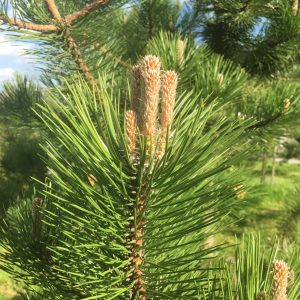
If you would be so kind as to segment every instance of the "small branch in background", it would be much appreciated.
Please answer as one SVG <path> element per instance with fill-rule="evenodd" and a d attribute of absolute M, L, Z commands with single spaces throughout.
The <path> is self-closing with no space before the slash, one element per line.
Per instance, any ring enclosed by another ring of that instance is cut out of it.
<path fill-rule="evenodd" d="M 244 12 L 248 9 L 250 5 L 252 0 L 249 0 L 245 1 L 245 2 L 243 6 L 240 11 L 243 12 Z"/>
<path fill-rule="evenodd" d="M 294 0 L 293 7 L 293 11 L 295 16 L 299 15 L 298 14 L 299 8 L 299 0 Z"/>
<path fill-rule="evenodd" d="M 250 126 L 246 129 L 257 129 L 262 128 L 274 122 L 282 116 L 282 112 L 278 113 L 271 117 L 271 118 L 260 121 L 251 126 Z"/>
<path fill-rule="evenodd" d="M 105 46 L 101 46 L 100 48 L 99 46 L 99 51 L 100 49 L 101 53 L 107 54 L 106 55 L 113 60 L 118 64 L 123 66 L 127 68 L 130 68 L 130 65 L 126 62 L 121 59 L 122 58 L 116 57 L 107 49 L 106 48 Z"/>
<path fill-rule="evenodd" d="M 49 11 L 54 19 L 55 20 L 59 22 L 61 22 L 62 17 L 61 16 L 59 11 L 55 2 L 55 0 L 45 0 Z"/>
<path fill-rule="evenodd" d="M 150 0 L 148 4 L 148 20 L 149 24 L 147 25 L 149 25 L 148 30 L 148 35 L 149 39 L 151 39 L 153 35 L 153 17 L 152 4 L 152 0 Z"/>
<path fill-rule="evenodd" d="M 88 4 L 83 8 L 82 9 L 67 16 L 66 17 L 65 19 L 67 23 L 68 24 L 70 25 L 82 18 L 89 14 L 92 11 L 98 8 L 103 5 L 107 4 L 108 2 L 108 0 L 97 0 L 93 2 L 89 4 Z"/>
<path fill-rule="evenodd" d="M 273 151 L 272 165 L 272 169 L 271 184 L 273 184 L 275 179 L 276 171 L 276 157 L 277 151 L 277 147 L 275 144 Z"/>
<path fill-rule="evenodd" d="M 266 150 L 264 150 L 262 158 L 262 162 L 261 175 L 260 182 L 262 185 L 265 181 L 266 175 L 267 159 Z"/>

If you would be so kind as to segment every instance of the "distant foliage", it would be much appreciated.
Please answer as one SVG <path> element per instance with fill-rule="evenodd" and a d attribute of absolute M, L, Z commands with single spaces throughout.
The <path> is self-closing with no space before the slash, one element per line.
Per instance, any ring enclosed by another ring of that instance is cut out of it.
<path fill-rule="evenodd" d="M 2 215 L 9 206 L 18 199 L 31 195 L 33 191 L 33 176 L 43 181 L 46 170 L 45 164 L 41 158 L 42 152 L 39 145 L 41 142 L 41 124 L 37 119 L 33 110 L 41 100 L 42 96 L 42 92 L 38 85 L 28 78 L 17 75 L 13 80 L 4 82 L 0 94 L 0 105 L 1 111 L 0 116 L 2 132 L 1 135 L 1 145 L 0 168 L 1 175 L 0 180 L 0 210 Z"/>

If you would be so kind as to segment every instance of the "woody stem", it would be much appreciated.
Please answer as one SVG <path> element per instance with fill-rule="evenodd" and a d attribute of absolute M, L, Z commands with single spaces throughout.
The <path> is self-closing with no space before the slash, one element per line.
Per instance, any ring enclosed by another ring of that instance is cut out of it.
<path fill-rule="evenodd" d="M 65 36 L 66 43 L 69 49 L 74 60 L 78 66 L 81 72 L 92 89 L 95 85 L 95 80 L 93 75 L 85 61 L 79 46 L 76 41 L 70 34 L 68 30 L 67 29 Z"/>
<path fill-rule="evenodd" d="M 146 300 L 146 293 L 144 285 L 145 285 L 143 273 L 143 265 L 144 261 L 143 252 L 143 242 L 144 226 L 145 222 L 144 213 L 145 198 L 143 195 L 144 188 L 142 188 L 142 191 L 138 193 L 138 195 L 135 200 L 135 204 L 132 209 L 133 209 L 132 213 L 133 217 L 130 226 L 131 234 L 130 232 L 131 263 L 130 268 L 132 272 L 130 280 L 133 284 L 132 291 L 132 295 L 131 299 L 137 300 Z M 133 191 L 133 196 L 135 193 Z"/>

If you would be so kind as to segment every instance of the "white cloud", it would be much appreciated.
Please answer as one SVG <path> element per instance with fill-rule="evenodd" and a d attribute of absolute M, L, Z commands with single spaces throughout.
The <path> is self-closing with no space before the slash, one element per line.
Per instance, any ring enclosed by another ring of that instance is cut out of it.
<path fill-rule="evenodd" d="M 0 88 L 1 86 L 1 82 L 8 79 L 12 77 L 12 75 L 16 72 L 23 74 L 30 74 L 30 76 L 35 76 L 38 72 L 34 68 L 33 62 L 35 57 L 30 55 L 25 55 L 25 51 L 31 49 L 35 47 L 35 45 L 24 42 L 16 41 L 9 40 L 5 33 L 0 33 Z"/>
<path fill-rule="evenodd" d="M 13 43 L 12 41 L 8 41 L 4 36 L 0 36 L 0 57 L 7 56 L 14 57 L 18 57 L 25 54 L 24 53 L 25 51 L 31 48 L 31 45 L 24 43 Z"/>
<path fill-rule="evenodd" d="M 10 68 L 0 68 L 0 82 L 11 78 L 13 75 L 15 71 L 14 69 Z"/>

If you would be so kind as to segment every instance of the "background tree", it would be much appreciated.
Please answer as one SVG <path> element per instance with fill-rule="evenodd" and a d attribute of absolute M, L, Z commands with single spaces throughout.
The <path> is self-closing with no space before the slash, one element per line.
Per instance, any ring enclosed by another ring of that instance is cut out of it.
<path fill-rule="evenodd" d="M 0 189 L 1 215 L 16 199 L 30 196 L 33 191 L 33 182 L 31 177 L 35 177 L 43 180 L 45 176 L 46 167 L 40 156 L 42 152 L 39 146 L 42 134 L 40 124 L 32 110 L 41 100 L 42 96 L 42 92 L 38 85 L 26 77 L 17 74 L 14 79 L 10 81 L 4 82 L 0 95 L 1 125 L 2 129 L 1 138 L 1 178 Z"/>
<path fill-rule="evenodd" d="M 253 116 L 260 121 L 255 127 L 270 127 L 270 125 L 276 125 L 270 138 L 279 137 L 283 134 L 282 130 L 289 128 L 289 123 L 297 127 L 298 113 L 286 114 L 290 107 L 290 96 L 296 97 L 298 86 L 295 76 L 298 64 L 299 34 L 299 22 L 297 1 L 266 1 L 262 0 L 254 1 L 231 0 L 227 1 L 217 1 L 196 0 L 189 1 L 190 5 L 186 13 L 193 17 L 184 18 L 185 31 L 190 30 L 195 37 L 203 39 L 212 50 L 246 69 L 252 76 L 254 83 L 249 89 L 249 93 L 244 99 L 240 99 L 241 106 L 237 106 L 241 116 Z"/>

